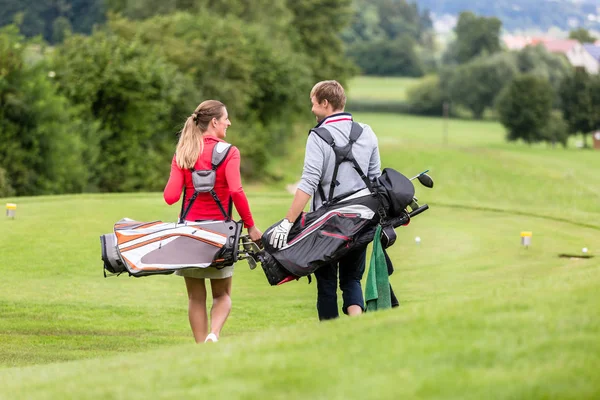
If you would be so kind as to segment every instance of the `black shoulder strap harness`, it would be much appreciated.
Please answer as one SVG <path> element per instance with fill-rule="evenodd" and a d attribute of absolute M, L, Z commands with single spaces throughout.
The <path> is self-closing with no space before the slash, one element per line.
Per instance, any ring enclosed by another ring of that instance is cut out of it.
<path fill-rule="evenodd" d="M 318 186 L 319 194 L 324 204 L 331 202 L 333 199 L 334 188 L 340 184 L 336 179 L 341 162 L 351 162 L 354 168 L 372 194 L 374 192 L 372 184 L 368 178 L 364 173 L 355 159 L 352 152 L 352 145 L 356 142 L 363 132 L 363 128 L 357 123 L 352 120 L 352 125 L 348 143 L 342 147 L 334 145 L 336 144 L 330 132 L 324 127 L 315 128 L 311 130 L 323 140 L 332 147 L 336 157 L 335 164 L 328 197 L 326 197 L 323 189 L 320 183 Z"/>
<path fill-rule="evenodd" d="M 229 221 L 232 219 L 232 213 L 233 205 L 231 196 L 229 202 L 228 212 L 226 212 L 214 189 L 216 174 L 217 169 L 227 157 L 230 150 L 233 146 L 228 143 L 220 142 L 215 145 L 213 149 L 211 162 L 212 166 L 211 170 L 195 170 L 194 168 L 190 168 L 195 188 L 194 194 L 193 194 L 184 210 L 185 200 L 185 186 L 184 184 L 182 204 L 180 215 L 179 223 L 183 223 L 199 193 L 208 192 L 212 196 L 226 220 Z M 196 187 L 194 178 L 194 174 L 196 174 L 198 179 L 201 183 L 201 187 Z"/>

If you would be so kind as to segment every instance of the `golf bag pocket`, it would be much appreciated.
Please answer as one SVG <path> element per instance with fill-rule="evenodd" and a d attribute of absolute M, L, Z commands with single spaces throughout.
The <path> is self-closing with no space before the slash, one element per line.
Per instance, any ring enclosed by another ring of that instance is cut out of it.
<path fill-rule="evenodd" d="M 280 263 L 268 253 L 263 251 L 258 255 L 261 266 L 270 285 L 275 286 L 280 284 L 284 282 L 291 277 L 298 279 L 299 277 L 292 275 L 289 271 L 282 267 Z"/>
<path fill-rule="evenodd" d="M 278 263 L 290 275 L 298 277 L 307 276 L 323 265 L 336 261 L 357 245 L 356 239 L 372 226 L 377 225 L 377 217 L 376 210 L 379 203 L 377 197 L 371 196 L 368 192 L 360 194 L 357 198 L 338 203 L 301 216 L 294 223 L 290 231 L 287 244 L 278 249 L 270 245 L 270 237 L 276 224 L 267 229 L 262 237 L 266 253 L 270 254 L 268 267 L 265 271 L 271 285 L 270 275 L 286 275 L 270 264 Z M 277 274 L 271 273 L 277 269 Z"/>
<path fill-rule="evenodd" d="M 106 271 L 112 274 L 119 274 L 125 272 L 127 270 L 121 258 L 118 253 L 117 248 L 117 243 L 116 236 L 113 232 L 109 234 L 101 235 L 100 238 L 101 243 L 102 259 L 104 263 L 104 270 L 106 275 Z"/>

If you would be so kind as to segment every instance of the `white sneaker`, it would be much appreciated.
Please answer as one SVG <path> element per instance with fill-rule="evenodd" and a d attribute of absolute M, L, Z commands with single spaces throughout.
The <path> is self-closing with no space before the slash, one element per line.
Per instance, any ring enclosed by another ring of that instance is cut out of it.
<path fill-rule="evenodd" d="M 206 338 L 204 342 L 204 343 L 211 342 L 218 342 L 218 338 L 217 337 L 214 333 L 210 333 Z"/>

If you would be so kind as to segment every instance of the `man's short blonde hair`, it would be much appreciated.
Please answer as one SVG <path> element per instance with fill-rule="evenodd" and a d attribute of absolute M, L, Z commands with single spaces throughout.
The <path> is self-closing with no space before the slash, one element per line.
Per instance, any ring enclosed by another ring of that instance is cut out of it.
<path fill-rule="evenodd" d="M 340 83 L 334 80 L 325 80 L 327 81 L 322 81 L 315 84 L 311 91 L 310 95 L 311 99 L 314 96 L 319 104 L 320 103 L 325 100 L 329 102 L 335 110 L 343 110 L 345 106 L 346 102 L 346 97 L 344 89 Z"/>

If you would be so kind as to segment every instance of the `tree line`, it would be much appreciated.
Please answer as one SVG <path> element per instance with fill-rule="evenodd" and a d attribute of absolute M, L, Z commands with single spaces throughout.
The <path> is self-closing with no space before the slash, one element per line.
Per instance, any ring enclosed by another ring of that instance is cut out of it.
<path fill-rule="evenodd" d="M 201 9 L 209 9 L 218 15 L 232 14 L 246 21 L 258 21 L 277 26 L 280 31 L 285 31 L 285 24 L 314 25 L 318 32 L 323 29 L 319 24 L 344 26 L 341 32 L 346 54 L 363 74 L 389 76 L 387 75 L 421 76 L 435 68 L 433 23 L 429 11 L 418 7 L 417 3 L 404 0 L 348 0 L 342 8 L 338 3 L 318 2 L 317 6 L 322 9 L 322 13 L 314 13 L 314 2 L 273 1 L 257 0 L 253 2 L 196 0 L 0 0 L 0 27 L 18 21 L 23 35 L 27 37 L 41 36 L 48 44 L 60 44 L 69 33 L 91 34 L 94 28 L 105 24 L 107 16 L 114 12 L 132 20 L 144 20 L 156 15 L 165 15 L 180 11 L 194 14 Z M 314 45 L 320 48 L 329 43 L 314 41 Z M 302 34 L 304 40 L 312 40 L 310 34 Z M 311 10 L 309 14 L 300 13 L 304 10 Z M 302 32 L 310 33 L 301 27 Z M 335 15 L 328 11 L 335 10 Z"/>
<path fill-rule="evenodd" d="M 590 19 L 588 15 L 596 15 L 598 2 L 594 0 L 550 0 L 546 1 L 534 0 L 498 0 L 492 1 L 454 0 L 419 0 L 420 5 L 428 8 L 437 15 L 456 15 L 465 10 L 469 10 L 479 15 L 494 16 L 502 20 L 506 28 L 511 31 L 529 29 L 545 31 L 555 28 L 570 30 L 574 20 L 579 25 L 591 29 L 600 30 L 600 22 L 594 19 Z"/>
<path fill-rule="evenodd" d="M 405 112 L 439 116 L 444 104 L 450 104 L 450 113 L 469 112 L 476 119 L 491 113 L 507 126 L 508 140 L 543 141 L 565 144 L 569 134 L 587 134 L 600 126 L 600 79 L 573 69 L 562 56 L 551 54 L 541 47 L 527 47 L 520 51 L 504 51 L 500 42 L 501 20 L 462 12 L 455 29 L 455 38 L 438 62 L 430 12 L 404 0 L 134 0 L 0 0 L 0 41 L 0 196 L 109 191 L 162 190 L 181 125 L 201 99 L 218 98 L 227 104 L 234 123 L 230 131 L 244 158 L 242 173 L 247 177 L 265 177 L 270 158 L 282 154 L 298 120 L 308 115 L 308 93 L 314 81 L 335 78 L 343 83 L 354 74 L 417 76 L 430 74 L 409 91 Z M 595 39 L 581 28 L 571 34 L 583 42 Z"/>
<path fill-rule="evenodd" d="M 600 127 L 600 76 L 589 75 L 584 69 L 571 66 L 565 56 L 548 52 L 542 45 L 528 46 L 518 51 L 504 51 L 500 41 L 502 22 L 496 18 L 478 16 L 469 12 L 462 12 L 455 29 L 456 39 L 448 47 L 443 57 L 444 61 L 437 74 L 430 76 L 417 86 L 411 88 L 408 93 L 408 111 L 428 115 L 441 115 L 444 104 L 449 104 L 455 114 L 460 110 L 469 111 L 474 119 L 482 119 L 488 112 L 497 117 L 507 129 L 507 141 L 523 140 L 528 143 L 543 142 L 566 144 L 570 135 L 581 134 L 585 145 L 590 134 Z M 579 29 L 572 32 L 571 36 L 584 42 L 595 39 L 585 30 Z"/>
<path fill-rule="evenodd" d="M 297 131 L 295 124 L 309 112 L 309 89 L 317 80 L 334 78 L 344 82 L 355 69 L 345 58 L 340 33 L 347 26 L 352 10 L 351 0 L 310 0 L 299 2 L 291 0 L 257 0 L 252 2 L 221 0 L 108 0 L 104 3 L 88 1 L 41 1 L 35 7 L 64 6 L 66 18 L 77 15 L 78 6 L 107 7 L 106 21 L 99 17 L 93 25 L 80 29 L 72 24 L 59 35 L 46 29 L 43 37 L 28 38 L 23 32 L 27 15 L 17 15 L 15 22 L 0 29 L 0 196 L 106 191 L 111 192 L 162 190 L 166 180 L 178 133 L 183 123 L 202 99 L 215 98 L 225 102 L 234 124 L 229 131 L 243 156 L 243 174 L 248 178 L 264 176 L 269 159 L 283 151 L 287 140 Z M 21 3 L 1 0 L 14 8 Z"/>

